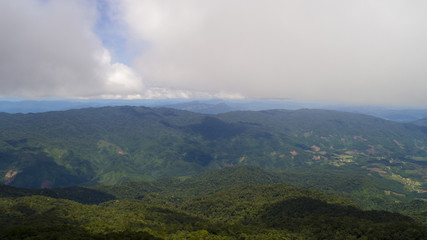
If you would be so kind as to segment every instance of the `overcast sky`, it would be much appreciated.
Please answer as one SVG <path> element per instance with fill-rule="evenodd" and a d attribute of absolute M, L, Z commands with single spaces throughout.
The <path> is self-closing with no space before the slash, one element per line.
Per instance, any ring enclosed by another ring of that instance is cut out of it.
<path fill-rule="evenodd" d="M 299 100 L 362 104 L 409 105 L 427 106 L 427 0 L 185 0 L 1 0 L 0 7 L 0 97 L 49 98 L 158 98 L 185 97 L 280 98 Z"/>

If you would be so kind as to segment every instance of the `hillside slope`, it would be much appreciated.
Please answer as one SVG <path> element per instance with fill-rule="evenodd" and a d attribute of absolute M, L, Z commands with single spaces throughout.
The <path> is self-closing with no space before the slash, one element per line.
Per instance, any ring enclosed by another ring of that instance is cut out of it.
<path fill-rule="evenodd" d="M 427 159 L 427 129 L 412 124 L 398 123 L 364 115 L 321 110 L 295 110 L 244 111 L 213 115 L 206 115 L 165 108 L 127 107 L 105 107 L 34 114 L 0 114 L 0 173 L 4 178 L 4 184 L 33 188 L 78 185 L 93 185 L 98 183 L 113 184 L 129 180 L 151 180 L 164 177 L 190 176 L 207 170 L 220 168 L 224 166 L 253 165 L 269 169 L 334 169 L 349 173 L 361 172 L 400 184 L 400 190 L 385 189 L 385 194 L 398 197 L 413 194 L 424 194 L 427 188 L 425 183 Z"/>
<path fill-rule="evenodd" d="M 115 186 L 75 187 L 66 189 L 67 194 L 63 194 L 65 189 L 35 190 L 3 186 L 0 190 L 0 239 L 198 239 L 358 239 L 425 239 L 427 232 L 426 226 L 408 216 L 392 212 L 372 210 L 368 211 L 364 210 L 348 199 L 316 191 L 298 188 L 275 182 L 281 180 L 277 174 L 254 167 L 245 166 L 228 168 L 208 172 L 186 179 L 162 179 L 152 182 L 125 182 Z M 418 203 L 418 212 L 425 211 L 427 205 Z M 95 196 L 105 196 L 103 200 L 99 198 L 97 203 L 93 202 Z M 73 199 L 79 194 L 79 199 Z"/>

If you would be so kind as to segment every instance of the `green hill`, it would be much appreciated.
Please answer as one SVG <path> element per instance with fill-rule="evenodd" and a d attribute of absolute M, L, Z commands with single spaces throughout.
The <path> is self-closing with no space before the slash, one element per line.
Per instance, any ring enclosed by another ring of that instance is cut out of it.
<path fill-rule="evenodd" d="M 136 181 L 173 177 L 186 177 L 226 166 L 252 165 L 268 169 L 285 171 L 297 186 L 326 189 L 329 183 L 333 190 L 345 188 L 339 192 L 350 192 L 354 195 L 363 196 L 368 187 L 350 191 L 333 179 L 324 176 L 332 172 L 342 176 L 356 176 L 353 185 L 369 185 L 371 181 L 375 182 L 377 199 L 387 198 L 400 201 L 426 197 L 427 133 L 425 128 L 406 123 L 398 123 L 364 115 L 322 110 L 295 110 L 243 111 L 212 115 L 206 115 L 164 108 L 126 107 L 104 107 L 33 114 L 0 114 L 0 174 L 7 185 L 29 188 L 46 188 L 78 185 L 115 184 L 131 180 Z M 306 183 L 296 180 L 305 175 Z M 366 176 L 368 180 L 361 180 L 360 176 Z"/>
<path fill-rule="evenodd" d="M 74 187 L 66 189 L 67 194 L 61 194 L 65 189 L 48 189 L 56 193 L 51 196 L 43 190 L 26 189 L 4 186 L 0 189 L 0 239 L 7 239 L 421 239 L 426 239 L 427 227 L 410 217 L 401 214 L 384 211 L 364 210 L 348 199 L 312 190 L 298 188 L 276 182 L 281 180 L 280 176 L 256 167 L 245 166 L 216 170 L 185 179 L 161 179 L 151 182 L 124 182 L 114 186 Z M 107 197 L 93 205 L 93 195 Z M 426 209 L 426 205 L 415 203 L 418 209 L 417 213 Z M 79 199 L 72 199 L 80 193 Z M 403 205 L 394 207 L 401 209 Z"/>
<path fill-rule="evenodd" d="M 319 169 L 314 169 L 311 171 L 299 169 L 280 171 L 264 170 L 258 167 L 248 166 L 242 166 L 240 167 L 228 167 L 203 173 L 183 180 L 170 178 L 147 182 L 124 182 L 117 185 L 98 185 L 90 188 L 107 193 L 114 196 L 118 199 L 137 199 L 142 200 L 148 203 L 158 202 L 162 202 L 164 198 L 168 199 L 169 203 L 176 204 L 192 198 L 208 195 L 249 185 L 261 185 L 284 184 L 306 190 L 315 190 L 347 199 L 351 199 L 354 203 L 366 209 L 379 209 L 395 211 L 407 214 L 415 217 L 426 223 L 427 201 L 415 200 L 416 196 L 413 195 L 408 197 L 396 196 L 392 194 L 386 194 L 384 189 L 391 189 L 395 191 L 403 190 L 403 186 L 392 180 L 384 179 L 378 176 L 369 176 L 362 174 L 355 173 L 349 174 L 345 171 L 326 171 Z"/>

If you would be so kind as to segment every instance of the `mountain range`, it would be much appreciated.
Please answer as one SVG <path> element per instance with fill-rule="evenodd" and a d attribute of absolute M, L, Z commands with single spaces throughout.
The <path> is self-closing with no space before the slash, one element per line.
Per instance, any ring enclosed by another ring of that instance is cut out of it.
<path fill-rule="evenodd" d="M 273 109 L 285 109 L 294 110 L 307 108 L 312 109 L 323 109 L 364 114 L 373 116 L 389 120 L 403 122 L 413 122 L 427 117 L 427 109 L 424 107 L 365 105 L 334 104 L 330 103 L 312 102 L 304 102 L 287 99 L 137 99 L 133 100 L 105 99 L 88 99 L 84 100 L 70 99 L 23 100 L 17 99 L 0 99 L 0 112 L 15 113 L 36 113 L 52 111 L 61 111 L 93 107 L 120 106 L 131 106 L 164 107 L 190 111 L 198 113 L 209 114 L 217 114 L 235 111 L 259 111 Z"/>
<path fill-rule="evenodd" d="M 167 108 L 156 108 L 120 106 L 61 111 L 31 114 L 0 114 L 0 173 L 4 178 L 4 184 L 21 187 L 36 188 L 62 187 L 76 185 L 114 184 L 131 180 L 151 180 L 167 177 L 186 177 L 202 172 L 229 166 L 250 165 L 281 171 L 290 171 L 307 174 L 328 171 L 343 175 L 367 176 L 375 182 L 386 182 L 381 188 L 386 198 L 405 199 L 426 198 L 427 131 L 425 127 L 409 123 L 399 123 L 365 115 L 325 110 L 288 110 L 238 111 L 214 115 L 197 113 Z"/>
<path fill-rule="evenodd" d="M 427 190 L 426 177 L 427 155 L 427 129 L 422 120 L 412 123 L 396 122 L 362 114 L 316 109 L 247 111 L 234 111 L 217 114 L 205 114 L 170 108 L 154 108 L 130 106 L 117 106 L 22 114 L 0 113 L 0 173 L 3 177 L 3 183 L 0 187 L 0 239 L 37 239 L 55 236 L 60 239 L 194 239 L 341 239 L 349 238 L 386 239 L 425 239 L 427 232 Z"/>

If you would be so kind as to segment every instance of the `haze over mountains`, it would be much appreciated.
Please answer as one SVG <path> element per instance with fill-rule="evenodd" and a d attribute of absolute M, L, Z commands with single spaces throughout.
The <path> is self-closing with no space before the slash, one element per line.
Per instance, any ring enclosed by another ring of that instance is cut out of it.
<path fill-rule="evenodd" d="M 427 118 L 427 108 L 418 108 L 391 106 L 359 105 L 351 105 L 311 102 L 304 102 L 285 99 L 187 99 L 149 99 L 127 100 L 119 100 L 105 99 L 91 100 L 64 99 L 60 100 L 0 100 L 0 112 L 15 113 L 34 113 L 52 111 L 59 111 L 91 107 L 116 106 L 124 106 L 128 105 L 135 106 L 160 107 L 167 107 L 201 113 L 210 114 L 214 114 L 223 113 L 231 111 L 248 110 L 255 111 L 273 109 L 286 109 L 295 110 L 304 108 L 315 109 L 325 109 L 365 114 L 395 121 L 415 121 L 423 118 Z"/>

